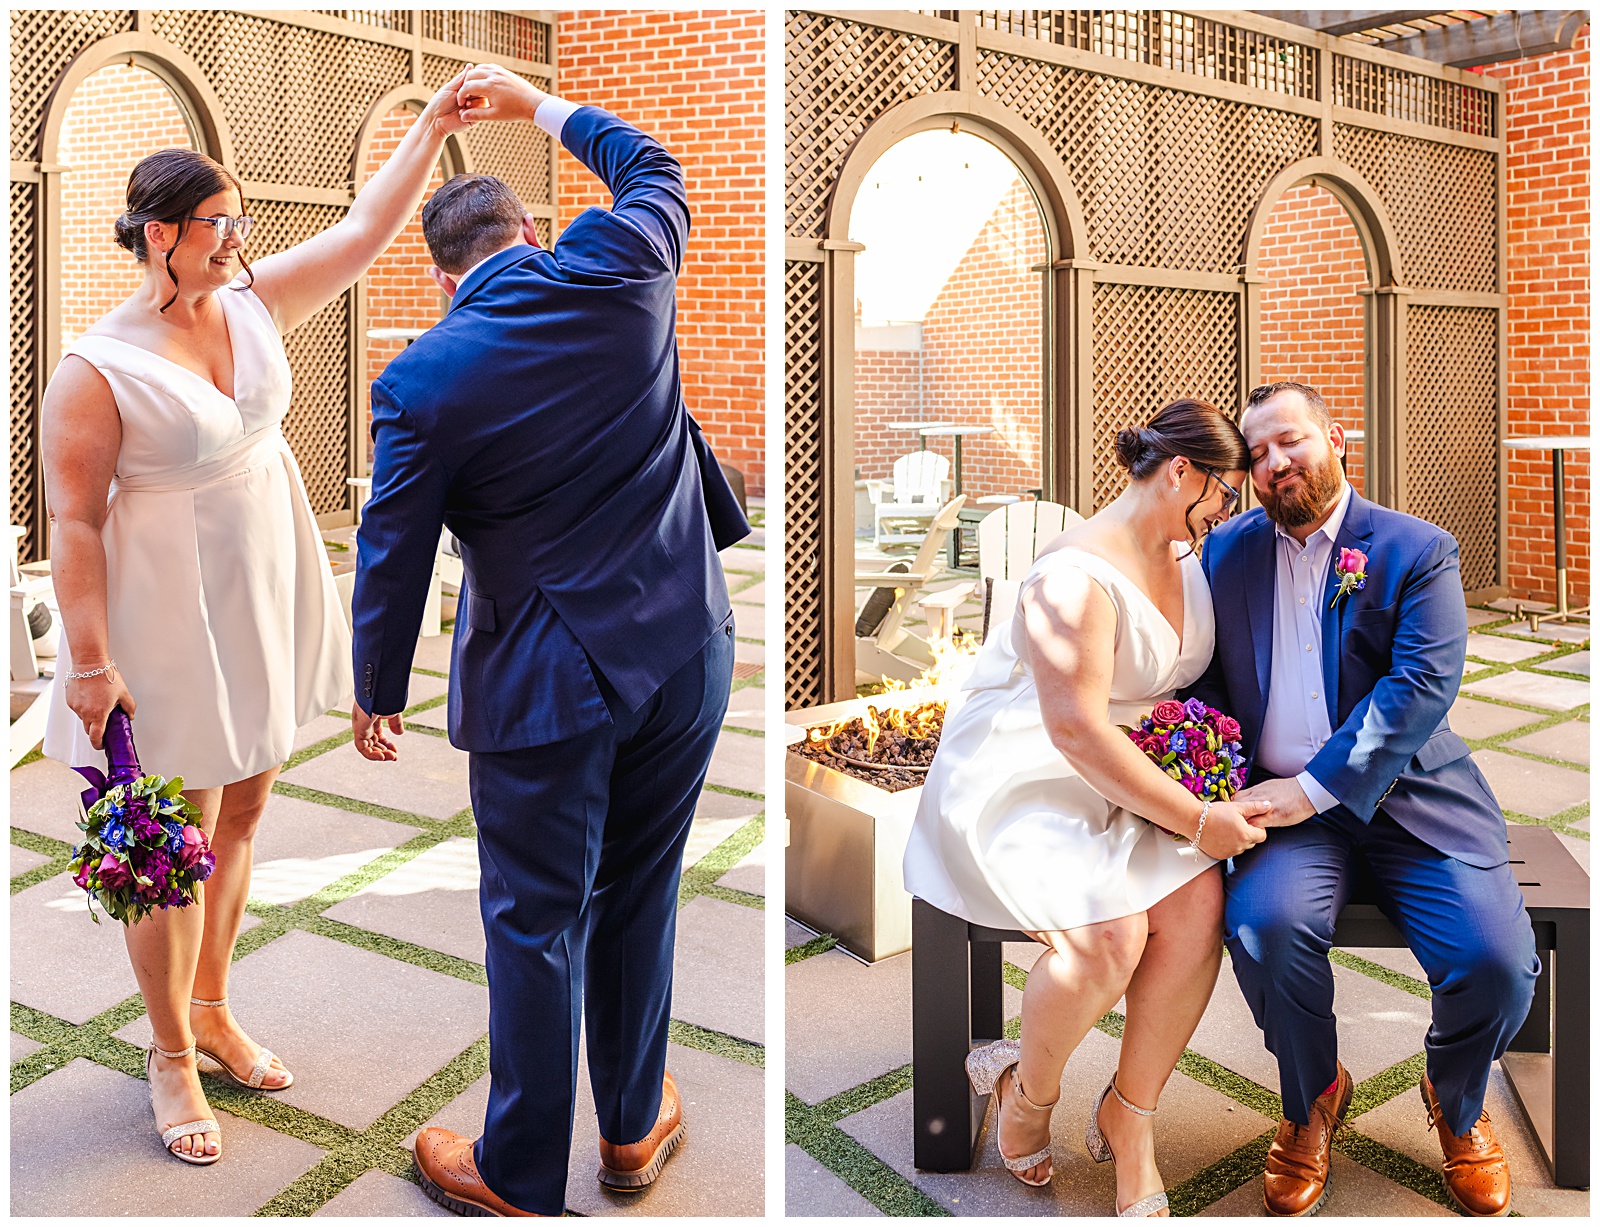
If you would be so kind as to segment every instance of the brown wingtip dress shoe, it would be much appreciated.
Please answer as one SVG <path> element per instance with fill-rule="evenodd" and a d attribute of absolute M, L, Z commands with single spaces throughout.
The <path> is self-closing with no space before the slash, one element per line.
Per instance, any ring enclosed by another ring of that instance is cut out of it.
<path fill-rule="evenodd" d="M 439 1127 L 430 1127 L 419 1133 L 414 1146 L 414 1163 L 424 1191 L 433 1201 L 459 1215 L 478 1217 L 543 1217 L 538 1214 L 512 1206 L 489 1189 L 477 1172 L 473 1151 L 474 1140 Z"/>
<path fill-rule="evenodd" d="M 666 1161 L 683 1141 L 685 1134 L 681 1101 L 673 1076 L 668 1072 L 664 1075 L 661 1105 L 655 1125 L 643 1139 L 627 1145 L 612 1144 L 601 1138 L 599 1144 L 601 1166 L 598 1173 L 599 1182 L 616 1191 L 634 1192 L 641 1191 L 655 1181 Z"/>
<path fill-rule="evenodd" d="M 1332 1144 L 1335 1133 L 1342 1124 L 1353 1093 L 1353 1081 L 1340 1062 L 1334 1086 L 1315 1100 L 1311 1108 L 1309 1125 L 1301 1126 L 1282 1118 L 1268 1153 L 1263 1188 L 1264 1207 L 1270 1216 L 1297 1217 L 1315 1214 L 1328 1195 Z"/>
<path fill-rule="evenodd" d="M 1509 1214 L 1510 1174 L 1505 1154 L 1493 1131 L 1486 1108 L 1466 1135 L 1453 1135 L 1445 1122 L 1439 1102 L 1429 1079 L 1424 1075 L 1420 1087 L 1430 1129 L 1436 1129 L 1443 1153 L 1443 1176 L 1448 1195 L 1457 1208 L 1469 1216 L 1499 1217 Z"/>

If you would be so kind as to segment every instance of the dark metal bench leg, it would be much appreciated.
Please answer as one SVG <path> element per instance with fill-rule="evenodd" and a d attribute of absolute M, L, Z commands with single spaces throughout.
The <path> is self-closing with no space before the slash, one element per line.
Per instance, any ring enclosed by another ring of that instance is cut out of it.
<path fill-rule="evenodd" d="M 1003 958 L 1003 945 L 995 942 L 972 942 L 969 949 L 971 996 L 972 1038 L 977 1041 L 987 1041 L 1002 1038 L 1004 1033 Z"/>
<path fill-rule="evenodd" d="M 919 899 L 912 900 L 912 958 L 914 1165 L 925 1171 L 962 1171 L 971 1167 L 975 1139 L 982 1120 L 965 1073 L 965 1059 L 970 1046 L 972 1009 L 967 921 L 949 915 Z"/>
<path fill-rule="evenodd" d="M 1588 1187 L 1590 1182 L 1590 1039 L 1589 1020 L 1590 998 L 1590 938 L 1587 912 L 1574 910 L 1558 921 L 1555 957 L 1560 975 L 1554 986 L 1554 1035 L 1552 1045 L 1552 1163 L 1554 1183 L 1564 1187 Z"/>

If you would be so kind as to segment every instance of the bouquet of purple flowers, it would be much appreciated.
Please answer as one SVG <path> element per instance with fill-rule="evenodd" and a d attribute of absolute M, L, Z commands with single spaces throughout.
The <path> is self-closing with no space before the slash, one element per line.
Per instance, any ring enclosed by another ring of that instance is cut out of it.
<path fill-rule="evenodd" d="M 1245 767 L 1240 726 L 1235 719 L 1193 697 L 1184 703 L 1169 699 L 1156 705 L 1151 715 L 1143 718 L 1138 727 L 1120 726 L 1141 750 L 1169 775 L 1202 799 L 1227 800 L 1243 786 Z"/>
<path fill-rule="evenodd" d="M 76 825 L 86 834 L 85 842 L 73 849 L 70 865 L 76 884 L 88 894 L 90 917 L 98 923 L 94 905 L 96 899 L 107 914 L 127 925 L 141 919 L 157 908 L 185 907 L 194 901 L 197 883 L 209 877 L 216 861 L 199 821 L 201 811 L 181 795 L 182 779 L 142 774 L 134 747 L 130 719 L 120 706 L 109 715 L 104 736 L 109 775 L 91 767 L 74 768 L 92 785 L 81 794 L 86 817 Z"/>

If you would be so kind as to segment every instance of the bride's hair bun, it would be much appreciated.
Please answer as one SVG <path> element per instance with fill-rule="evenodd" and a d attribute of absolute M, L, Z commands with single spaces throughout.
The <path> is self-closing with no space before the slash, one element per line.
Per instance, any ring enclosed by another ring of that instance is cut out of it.
<path fill-rule="evenodd" d="M 116 243 L 131 252 L 142 262 L 147 256 L 146 242 L 142 224 L 131 219 L 126 212 L 117 217 L 114 224 Z"/>
<path fill-rule="evenodd" d="M 1118 431 L 1115 440 L 1115 453 L 1117 461 L 1123 468 L 1133 471 L 1140 461 L 1150 451 L 1150 443 L 1144 430 L 1125 428 Z"/>

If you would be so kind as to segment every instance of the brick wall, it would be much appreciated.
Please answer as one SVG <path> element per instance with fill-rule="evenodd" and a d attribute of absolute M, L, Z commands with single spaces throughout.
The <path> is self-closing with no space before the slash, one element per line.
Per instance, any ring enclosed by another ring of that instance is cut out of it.
<path fill-rule="evenodd" d="M 63 122 L 59 150 L 60 163 L 73 169 L 62 178 L 62 343 L 64 349 L 94 323 L 131 294 L 143 279 L 143 270 L 130 253 L 116 244 L 113 226 L 125 206 L 126 183 L 133 166 L 147 155 L 170 146 L 193 147 L 178 104 L 168 88 L 151 72 L 119 64 L 101 68 L 86 79 L 72 99 Z"/>
<path fill-rule="evenodd" d="M 918 447 L 916 435 L 887 428 L 890 422 L 918 418 L 917 359 L 921 356 L 921 419 L 997 427 L 997 435 L 967 437 L 963 444 L 963 490 L 970 498 L 1035 488 L 1041 486 L 1042 394 L 1041 377 L 1042 318 L 1040 274 L 1030 270 L 1046 257 L 1043 226 L 1029 189 L 1019 177 L 1000 202 L 927 310 L 922 329 L 922 351 L 858 351 L 856 375 L 856 465 L 863 477 L 889 477 L 894 459 Z M 952 458 L 951 439 L 928 439 L 929 448 Z"/>
<path fill-rule="evenodd" d="M 398 239 L 371 265 L 366 278 L 366 328 L 427 328 L 440 319 L 448 302 L 426 271 L 431 262 L 422 231 L 420 207 Z M 396 149 L 417 116 L 404 108 L 395 108 L 381 119 L 362 169 L 362 181 L 374 173 Z M 367 339 L 363 392 L 367 426 L 362 430 L 370 467 L 371 433 L 370 384 L 405 346 L 404 340 Z M 442 172 L 436 165 L 423 202 L 443 183 Z"/>
<path fill-rule="evenodd" d="M 1484 73 L 1502 79 L 1507 87 L 1507 147 L 1508 430 L 1512 436 L 1589 434 L 1590 142 L 1589 105 L 1590 29 L 1586 26 L 1571 50 L 1485 68 Z M 1508 496 L 1510 587 L 1515 594 L 1554 601 L 1553 511 L 1549 452 L 1512 452 Z M 1589 453 L 1567 453 L 1566 484 L 1569 583 L 1575 605 L 1588 604 L 1591 562 Z"/>
<path fill-rule="evenodd" d="M 634 12 L 580 11 L 559 13 L 559 92 L 573 102 L 603 106 L 659 139 L 684 165 L 694 228 L 679 285 L 678 336 L 686 401 L 722 460 L 743 470 L 750 494 L 763 491 L 764 425 L 763 261 L 766 242 L 763 114 L 765 18 L 761 11 Z M 558 168 L 563 225 L 587 207 L 609 205 L 609 196 L 595 178 L 563 149 Z"/>
<path fill-rule="evenodd" d="M 1363 301 L 1357 291 L 1368 284 L 1358 232 L 1341 205 L 1326 189 L 1302 183 L 1284 194 L 1270 213 L 1261 248 L 1261 268 L 1266 280 L 1261 289 L 1261 375 L 1264 383 L 1288 378 L 1315 388 L 1326 400 L 1335 419 L 1347 429 L 1363 429 L 1364 409 L 1363 369 L 1364 345 Z M 1347 477 L 1357 489 L 1362 489 L 1364 447 L 1357 441 L 1347 445 Z"/>

